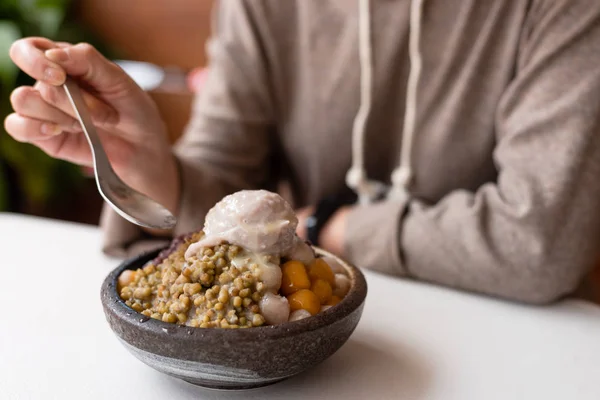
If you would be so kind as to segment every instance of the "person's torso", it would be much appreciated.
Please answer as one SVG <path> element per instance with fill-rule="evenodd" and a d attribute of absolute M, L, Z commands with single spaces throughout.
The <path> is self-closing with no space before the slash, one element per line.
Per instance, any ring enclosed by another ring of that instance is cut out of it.
<path fill-rule="evenodd" d="M 454 189 L 475 190 L 483 184 L 495 180 L 497 173 L 492 155 L 497 141 L 495 126 L 496 110 L 517 69 L 520 41 L 523 36 L 530 0 L 479 1 L 475 0 L 426 0 L 424 6 L 419 47 L 423 62 L 416 103 L 416 130 L 412 151 L 414 178 L 410 192 L 421 200 L 432 204 Z M 294 0 L 264 2 L 264 13 L 259 20 L 269 67 L 277 119 L 277 129 L 290 177 L 297 205 L 314 203 L 324 196 L 343 188 L 346 172 L 351 164 L 351 141 L 352 125 L 360 103 L 360 76 L 358 34 L 358 3 L 350 0 Z M 365 146 L 365 165 L 369 178 L 389 183 L 391 172 L 399 162 L 410 64 L 408 49 L 410 0 L 371 0 L 371 35 L 373 54 L 373 104 L 366 131 Z"/>

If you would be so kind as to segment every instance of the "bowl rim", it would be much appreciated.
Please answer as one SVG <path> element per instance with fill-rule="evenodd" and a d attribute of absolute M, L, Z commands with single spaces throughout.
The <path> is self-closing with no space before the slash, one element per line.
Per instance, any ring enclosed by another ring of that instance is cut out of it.
<path fill-rule="evenodd" d="M 349 291 L 339 304 L 312 316 L 301 320 L 275 325 L 270 325 L 246 329 L 200 328 L 183 325 L 168 323 L 144 316 L 126 305 L 117 292 L 117 279 L 121 272 L 127 269 L 137 268 L 156 257 L 166 247 L 141 254 L 123 261 L 106 276 L 101 288 L 101 299 L 106 317 L 115 317 L 126 326 L 116 331 L 111 323 L 111 329 L 123 340 L 127 341 L 122 334 L 127 329 L 142 331 L 153 336 L 163 336 L 169 340 L 193 341 L 205 338 L 218 336 L 222 341 L 234 341 L 239 343 L 293 336 L 325 327 L 345 318 L 363 305 L 368 291 L 366 279 L 359 269 L 341 258 L 320 248 L 313 246 L 317 255 L 323 257 L 332 257 L 337 261 L 348 271 L 352 284 Z"/>

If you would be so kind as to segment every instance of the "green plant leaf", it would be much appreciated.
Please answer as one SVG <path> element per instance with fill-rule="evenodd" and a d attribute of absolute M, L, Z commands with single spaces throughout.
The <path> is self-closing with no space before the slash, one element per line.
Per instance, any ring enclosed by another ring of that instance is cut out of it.
<path fill-rule="evenodd" d="M 31 204 L 42 204 L 61 194 L 66 190 L 74 187 L 84 179 L 79 168 L 66 162 L 53 159 L 41 150 L 32 145 L 23 144 L 15 141 L 6 135 L 1 135 L 0 140 L 0 155 L 6 163 L 17 171 L 21 188 Z"/>
<path fill-rule="evenodd" d="M 13 42 L 17 40 L 21 37 L 21 32 L 18 26 L 11 21 L 5 20 L 0 20 L 0 82 L 4 88 L 8 88 L 13 86 L 18 70 L 16 66 L 10 58 L 9 53 L 10 48 Z"/>
<path fill-rule="evenodd" d="M 0 3 L 0 15 L 4 20 L 4 15 L 7 14 L 16 12 L 17 10 L 18 5 L 17 4 L 17 0 L 2 0 Z"/>
<path fill-rule="evenodd" d="M 4 136 L 2 143 L 2 154 L 6 162 L 18 171 L 19 180 L 23 190 L 32 203 L 37 203 L 44 202 L 51 191 L 51 186 L 52 166 L 55 162 L 40 150 L 31 145 L 22 144 Z"/>
<path fill-rule="evenodd" d="M 16 0 L 16 6 L 17 6 L 20 13 L 26 13 L 30 11 L 34 6 L 35 8 L 36 2 L 38 0 Z"/>
<path fill-rule="evenodd" d="M 66 13 L 72 0 L 19 0 L 18 5 L 18 12 L 24 21 L 23 27 L 25 36 L 43 36 L 54 40 L 60 29 Z"/>
<path fill-rule="evenodd" d="M 41 7 L 36 9 L 32 16 L 34 16 L 40 31 L 40 35 L 46 37 L 55 38 L 61 26 L 65 13 L 63 9 L 56 7 Z"/>
<path fill-rule="evenodd" d="M 71 0 L 38 0 L 34 2 L 37 7 L 51 7 L 61 9 L 63 10 L 67 8 L 71 2 Z"/>

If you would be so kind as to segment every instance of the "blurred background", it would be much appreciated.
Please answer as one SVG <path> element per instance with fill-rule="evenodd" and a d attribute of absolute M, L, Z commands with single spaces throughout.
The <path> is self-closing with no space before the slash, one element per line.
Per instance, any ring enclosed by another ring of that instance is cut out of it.
<path fill-rule="evenodd" d="M 13 41 L 25 36 L 41 36 L 74 43 L 86 41 L 94 45 L 108 58 L 149 62 L 164 68 L 188 73 L 197 70 L 206 64 L 204 45 L 210 30 L 210 14 L 214 0 L 72 0 L 0 0 L 0 116 L 2 120 L 11 112 L 9 97 L 13 89 L 22 85 L 32 85 L 32 81 L 15 67 L 7 54 Z M 5 133 L 2 126 L 0 130 L 0 211 L 15 212 L 94 224 L 98 222 L 102 202 L 89 171 L 70 164 L 52 159 L 31 145 L 16 142 Z M 193 94 L 190 90 L 172 91 L 151 90 L 150 93 L 157 103 L 168 127 L 171 140 L 177 140 L 188 120 Z"/>

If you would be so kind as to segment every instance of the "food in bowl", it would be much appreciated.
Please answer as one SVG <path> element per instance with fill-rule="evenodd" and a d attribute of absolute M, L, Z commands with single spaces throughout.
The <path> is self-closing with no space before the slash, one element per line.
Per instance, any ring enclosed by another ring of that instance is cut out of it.
<path fill-rule="evenodd" d="M 332 257 L 316 256 L 311 246 L 299 238 L 295 232 L 298 221 L 290 205 L 277 194 L 262 190 L 241 191 L 225 197 L 208 212 L 203 230 L 175 239 L 167 250 L 141 268 L 123 271 L 118 279 L 118 294 L 128 306 L 147 317 L 170 323 L 199 328 L 249 328 L 295 321 L 313 316 L 337 305 L 348 293 L 351 283 L 347 270 Z"/>
<path fill-rule="evenodd" d="M 201 329 L 179 324 L 167 323 L 141 315 L 125 304 L 117 292 L 118 278 L 124 271 L 142 268 L 158 256 L 158 250 L 126 260 L 109 273 L 102 284 L 101 299 L 106 319 L 112 331 L 131 354 L 154 369 L 197 385 L 214 388 L 239 390 L 269 385 L 315 367 L 339 350 L 352 334 L 360 320 L 364 306 L 368 289 L 365 278 L 359 269 L 315 246 L 314 250 L 317 255 L 334 258 L 346 270 L 351 282 L 350 289 L 339 304 L 326 311 L 295 322 L 242 329 Z"/>

